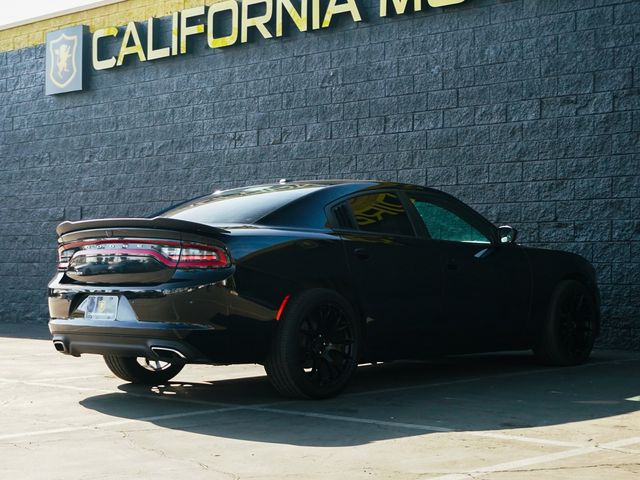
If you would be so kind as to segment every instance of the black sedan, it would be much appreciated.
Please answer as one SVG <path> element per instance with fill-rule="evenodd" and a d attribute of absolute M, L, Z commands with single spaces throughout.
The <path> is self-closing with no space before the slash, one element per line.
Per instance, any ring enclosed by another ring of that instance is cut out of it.
<path fill-rule="evenodd" d="M 335 395 L 348 383 L 359 363 L 422 358 L 442 354 L 531 349 L 545 365 L 575 365 L 587 360 L 599 329 L 599 295 L 593 268 L 585 259 L 572 253 L 524 247 L 516 244 L 516 229 L 495 226 L 470 207 L 444 192 L 419 186 L 371 181 L 282 181 L 277 184 L 224 190 L 181 204 L 150 218 L 115 218 L 62 223 L 58 227 L 59 270 L 48 287 L 51 332 L 56 350 L 76 356 L 87 353 L 102 355 L 113 373 L 126 381 L 153 384 L 169 381 L 188 363 L 220 364 L 262 363 L 276 390 L 291 397 L 321 398 Z"/>

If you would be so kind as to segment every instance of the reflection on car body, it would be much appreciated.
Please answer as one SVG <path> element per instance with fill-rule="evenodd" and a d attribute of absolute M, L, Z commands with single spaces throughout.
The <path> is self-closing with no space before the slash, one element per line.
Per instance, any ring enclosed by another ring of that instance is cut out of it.
<path fill-rule="evenodd" d="M 348 383 L 359 362 L 428 357 L 435 354 L 532 349 L 543 363 L 566 366 L 586 361 L 599 330 L 599 296 L 593 268 L 585 259 L 572 253 L 524 247 L 516 243 L 517 231 L 510 227 L 496 227 L 473 209 L 448 194 L 421 186 L 371 181 L 328 181 L 284 182 L 222 191 L 177 205 L 151 218 L 84 220 L 59 224 L 59 270 L 49 284 L 50 329 L 56 349 L 69 355 L 101 354 L 115 375 L 132 382 L 161 383 L 175 376 L 186 363 L 262 363 L 276 389 L 287 396 L 319 398 L 335 395 Z M 106 312 L 97 312 L 94 302 L 102 300 Z"/>

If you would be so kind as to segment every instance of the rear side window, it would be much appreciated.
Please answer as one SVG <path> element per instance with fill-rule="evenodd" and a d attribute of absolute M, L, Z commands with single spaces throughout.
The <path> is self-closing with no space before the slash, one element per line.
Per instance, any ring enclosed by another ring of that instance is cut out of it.
<path fill-rule="evenodd" d="M 348 202 L 359 230 L 367 232 L 410 236 L 415 235 L 411 223 L 402 203 L 396 194 L 389 192 L 378 193 L 360 196 L 350 199 Z"/>

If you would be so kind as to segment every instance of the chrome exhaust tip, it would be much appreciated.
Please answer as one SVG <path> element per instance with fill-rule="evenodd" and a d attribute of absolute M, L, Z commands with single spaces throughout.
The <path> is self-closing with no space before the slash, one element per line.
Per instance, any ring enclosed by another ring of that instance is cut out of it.
<path fill-rule="evenodd" d="M 150 348 L 152 352 L 156 354 L 160 359 L 165 360 L 177 359 L 186 360 L 187 358 L 183 353 L 178 350 L 173 348 L 156 346 L 151 346 Z"/>
<path fill-rule="evenodd" d="M 53 341 L 54 347 L 58 352 L 64 353 L 67 353 L 67 350 L 65 344 L 60 340 L 55 340 Z"/>

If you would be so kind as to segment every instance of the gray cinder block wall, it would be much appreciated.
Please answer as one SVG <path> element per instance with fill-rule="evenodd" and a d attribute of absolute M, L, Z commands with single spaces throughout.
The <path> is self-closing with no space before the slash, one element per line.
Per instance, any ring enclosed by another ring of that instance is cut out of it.
<path fill-rule="evenodd" d="M 46 283 L 55 270 L 55 224 L 65 219 L 148 215 L 175 202 L 221 188 L 276 180 L 333 177 L 388 179 L 429 185 L 450 192 L 475 206 L 492 221 L 517 226 L 523 243 L 579 252 L 596 265 L 602 292 L 604 325 L 600 345 L 640 350 L 640 2 L 631 0 L 468 0 L 459 6 L 379 19 L 376 2 L 361 0 L 364 22 L 338 21 L 333 28 L 212 51 L 197 40 L 192 54 L 92 73 L 88 91 L 49 97 L 44 96 L 44 46 L 0 54 L 0 322 L 46 322 Z"/>

